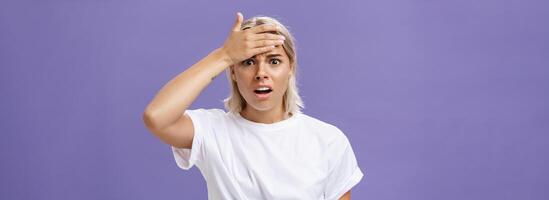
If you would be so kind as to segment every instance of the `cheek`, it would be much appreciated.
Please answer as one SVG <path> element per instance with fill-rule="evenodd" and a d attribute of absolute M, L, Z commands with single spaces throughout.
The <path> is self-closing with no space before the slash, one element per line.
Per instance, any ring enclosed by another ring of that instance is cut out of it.
<path fill-rule="evenodd" d="M 286 77 L 281 77 L 281 78 L 278 82 L 278 86 L 280 89 L 279 93 L 284 94 L 286 91 L 288 87 L 289 81 L 289 76 L 284 76 Z"/>
<path fill-rule="evenodd" d="M 236 70 L 238 71 L 234 71 L 235 78 L 239 81 L 245 81 L 250 80 L 250 76 L 251 78 L 254 74 L 253 75 L 253 71 L 247 70 Z"/>
<path fill-rule="evenodd" d="M 246 74 L 240 73 L 238 73 L 234 75 L 235 77 L 235 81 L 239 91 L 242 94 L 240 95 L 247 96 L 251 93 L 250 91 L 249 84 L 247 84 L 249 79 L 248 78 Z"/>
<path fill-rule="evenodd" d="M 237 79 L 236 83 L 238 87 L 238 88 L 241 93 L 246 91 L 247 89 L 245 84 L 242 84 L 244 83 L 240 80 L 242 79 Z"/>
<path fill-rule="evenodd" d="M 240 84 L 244 81 L 246 76 L 243 72 L 239 71 L 234 71 L 234 74 L 232 75 L 234 79 L 232 80 L 238 83 L 236 84 L 239 84 L 240 87 Z"/>

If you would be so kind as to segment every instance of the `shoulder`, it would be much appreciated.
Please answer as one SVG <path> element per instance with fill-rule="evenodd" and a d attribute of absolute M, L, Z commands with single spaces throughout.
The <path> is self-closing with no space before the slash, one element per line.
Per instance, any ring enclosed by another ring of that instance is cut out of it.
<path fill-rule="evenodd" d="M 224 110 L 216 108 L 199 108 L 195 109 L 189 109 L 185 111 L 185 113 L 190 114 L 195 114 L 213 116 L 221 116 L 226 114 L 226 112 Z"/>
<path fill-rule="evenodd" d="M 227 116 L 227 112 L 221 109 L 215 108 L 198 108 L 196 109 L 189 109 L 185 111 L 185 115 L 186 114 L 192 118 L 190 119 L 199 120 L 205 120 L 209 121 L 211 120 L 220 119 L 226 116 Z"/>
<path fill-rule="evenodd" d="M 327 171 L 331 171 L 336 164 L 341 161 L 342 157 L 352 149 L 350 142 L 345 133 L 341 129 L 334 125 L 322 120 L 306 115 L 302 114 L 303 123 L 301 124 L 306 124 L 307 132 L 311 134 L 307 139 L 307 145 L 316 146 L 319 152 L 322 154 L 323 162 L 326 162 Z"/>
<path fill-rule="evenodd" d="M 303 124 L 304 124 L 319 136 L 321 137 L 325 144 L 330 144 L 340 146 L 338 145 L 343 145 L 348 142 L 348 138 L 342 130 L 336 126 L 332 124 L 322 120 L 302 113 Z"/>

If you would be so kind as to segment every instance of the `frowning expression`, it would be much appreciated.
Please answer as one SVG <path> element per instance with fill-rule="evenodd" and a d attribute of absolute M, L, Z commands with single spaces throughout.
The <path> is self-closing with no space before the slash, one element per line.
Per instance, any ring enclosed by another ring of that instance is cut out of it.
<path fill-rule="evenodd" d="M 279 45 L 271 51 L 261 54 L 256 55 L 241 62 L 233 66 L 231 77 L 237 84 L 239 92 L 245 100 L 247 105 L 259 111 L 265 111 L 275 109 L 281 109 L 283 96 L 287 89 L 289 80 L 292 74 L 292 64 L 290 61 L 288 56 L 282 46 Z"/>

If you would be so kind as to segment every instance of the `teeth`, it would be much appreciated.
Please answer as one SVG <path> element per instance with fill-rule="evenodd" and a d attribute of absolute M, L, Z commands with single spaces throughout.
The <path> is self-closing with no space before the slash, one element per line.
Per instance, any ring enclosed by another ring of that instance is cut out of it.
<path fill-rule="evenodd" d="M 271 90 L 267 87 L 261 87 L 256 90 L 261 91 Z"/>

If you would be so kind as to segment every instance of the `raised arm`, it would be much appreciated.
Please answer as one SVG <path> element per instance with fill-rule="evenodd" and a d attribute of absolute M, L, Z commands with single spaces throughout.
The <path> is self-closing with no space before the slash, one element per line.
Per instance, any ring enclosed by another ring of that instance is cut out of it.
<path fill-rule="evenodd" d="M 187 115 L 183 115 L 184 112 L 215 77 L 222 72 L 228 67 L 237 63 L 254 55 L 266 52 L 274 48 L 274 45 L 279 45 L 283 43 L 280 36 L 264 32 L 275 31 L 277 27 L 270 25 L 263 25 L 242 31 L 240 29 L 243 19 L 243 15 L 237 12 L 237 18 L 230 34 L 223 46 L 214 50 L 205 57 L 172 79 L 166 84 L 160 90 L 146 108 L 143 114 L 143 120 L 148 130 L 158 137 L 164 142 L 173 146 L 183 148 L 191 148 L 194 131 L 191 119 Z"/>

